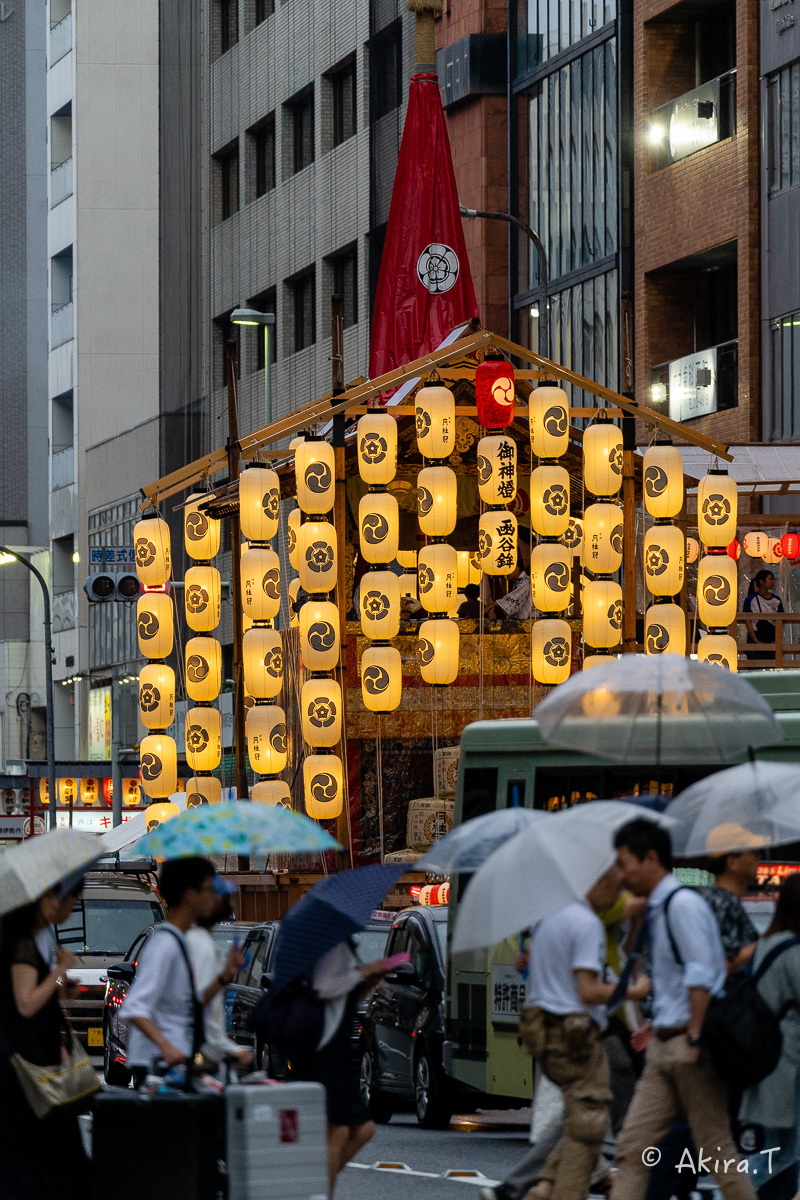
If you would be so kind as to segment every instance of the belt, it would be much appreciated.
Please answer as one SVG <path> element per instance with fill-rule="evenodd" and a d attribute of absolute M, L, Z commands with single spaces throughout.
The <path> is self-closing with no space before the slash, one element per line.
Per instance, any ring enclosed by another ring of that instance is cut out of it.
<path fill-rule="evenodd" d="M 683 1025 L 678 1027 L 659 1027 L 654 1029 L 655 1036 L 659 1041 L 666 1042 L 673 1039 L 678 1036 L 687 1034 L 688 1025 Z"/>

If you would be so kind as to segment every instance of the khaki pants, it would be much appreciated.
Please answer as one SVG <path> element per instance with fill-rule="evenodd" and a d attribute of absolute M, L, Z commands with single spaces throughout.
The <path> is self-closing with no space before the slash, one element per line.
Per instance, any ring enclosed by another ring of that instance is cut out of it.
<path fill-rule="evenodd" d="M 609 1123 L 609 1103 L 611 1098 L 608 1063 L 597 1029 L 592 1025 L 579 1052 L 568 1050 L 564 1034 L 564 1018 L 548 1015 L 546 1021 L 545 1047 L 540 1059 L 541 1069 L 548 1078 L 561 1089 L 564 1100 L 564 1133 L 539 1172 L 539 1179 L 552 1183 L 551 1200 L 585 1200 L 589 1193 L 589 1185 Z"/>
<path fill-rule="evenodd" d="M 647 1188 L 649 1168 L 654 1162 L 645 1162 L 642 1157 L 647 1149 L 655 1147 L 683 1114 L 689 1123 L 698 1153 L 705 1157 L 704 1169 L 714 1174 L 725 1200 L 754 1200 L 755 1192 L 748 1176 L 735 1170 L 741 1159 L 734 1145 L 726 1104 L 725 1088 L 705 1054 L 696 1063 L 684 1035 L 679 1035 L 665 1043 L 654 1039 L 648 1046 L 645 1069 L 639 1081 L 617 1144 L 617 1170 L 612 1189 L 612 1200 L 644 1200 Z M 713 1171 L 714 1163 L 719 1162 L 719 1172 Z"/>

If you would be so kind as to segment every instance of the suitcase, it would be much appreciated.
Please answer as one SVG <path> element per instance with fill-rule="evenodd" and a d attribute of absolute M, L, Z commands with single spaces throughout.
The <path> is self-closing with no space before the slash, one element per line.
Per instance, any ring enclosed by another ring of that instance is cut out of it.
<path fill-rule="evenodd" d="M 227 1137 L 228 1200 L 326 1200 L 328 1193 L 327 1127 L 324 1088 L 317 1083 L 287 1083 L 270 1086 L 229 1086 L 225 1094 Z"/>
<path fill-rule="evenodd" d="M 93 1103 L 92 1160 L 92 1193 L 93 1200 L 141 1200 L 216 1200 L 222 1194 L 224 1181 L 220 1167 L 224 1154 L 225 1115 L 223 1097 L 219 1095 L 196 1095 L 179 1092 L 166 1094 L 144 1095 L 132 1090 L 100 1092 Z"/>

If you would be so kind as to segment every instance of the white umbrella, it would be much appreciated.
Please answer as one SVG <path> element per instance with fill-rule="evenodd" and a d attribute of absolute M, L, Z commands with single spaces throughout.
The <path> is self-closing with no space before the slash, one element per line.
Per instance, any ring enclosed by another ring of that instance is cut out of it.
<path fill-rule="evenodd" d="M 686 788 L 667 808 L 666 814 L 677 822 L 672 838 L 675 852 L 680 858 L 716 855 L 800 841 L 800 767 L 795 764 L 754 760 L 710 775 Z"/>
<path fill-rule="evenodd" d="M 555 815 L 561 822 L 590 822 L 613 834 L 624 825 L 635 819 L 643 819 L 651 821 L 671 830 L 676 823 L 670 814 L 646 808 L 629 800 L 593 800 L 558 811 Z"/>
<path fill-rule="evenodd" d="M 532 824 L 550 815 L 543 811 L 513 807 L 491 812 L 464 822 L 435 842 L 416 865 L 415 869 L 440 874 L 475 871 L 499 847 Z"/>
<path fill-rule="evenodd" d="M 0 854 L 0 916 L 36 900 L 67 877 L 87 867 L 102 854 L 97 835 L 68 828 L 58 828 L 24 841 L 20 844 Z"/>
<path fill-rule="evenodd" d="M 728 762 L 754 748 L 782 741 L 783 731 L 768 703 L 742 676 L 674 654 L 649 656 L 627 655 L 573 676 L 552 691 L 533 711 L 544 739 L 552 744 L 626 763 L 659 763 Z"/>

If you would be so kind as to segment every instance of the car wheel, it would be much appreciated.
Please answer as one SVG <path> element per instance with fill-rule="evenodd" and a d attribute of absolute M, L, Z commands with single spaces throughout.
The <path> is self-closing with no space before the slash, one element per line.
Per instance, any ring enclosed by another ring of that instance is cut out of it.
<path fill-rule="evenodd" d="M 126 1067 L 114 1061 L 109 1041 L 108 1029 L 106 1029 L 104 1035 L 103 1066 L 103 1076 L 107 1085 L 118 1087 L 128 1087 L 132 1075 Z"/>
<path fill-rule="evenodd" d="M 369 1107 L 374 1121 L 379 1124 L 389 1123 L 393 1114 L 393 1107 L 383 1095 L 377 1086 L 374 1063 L 370 1052 L 365 1046 L 361 1052 L 360 1067 L 360 1087 L 362 1096 L 365 1102 Z"/>
<path fill-rule="evenodd" d="M 448 1085 L 441 1072 L 434 1064 L 427 1047 L 423 1047 L 416 1060 L 414 1074 L 416 1115 L 421 1127 L 429 1129 L 444 1129 L 449 1126 L 452 1115 L 452 1106 L 448 1097 Z"/>

